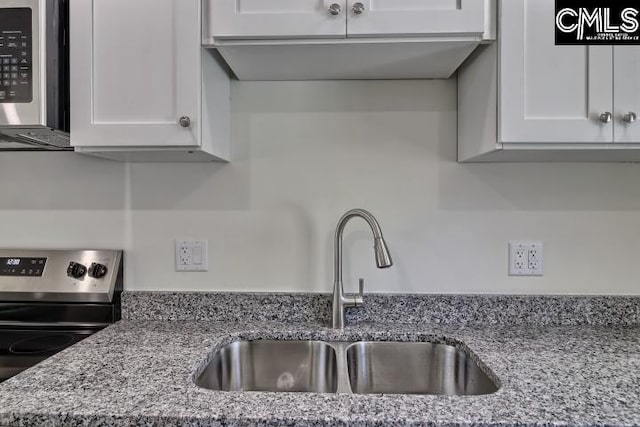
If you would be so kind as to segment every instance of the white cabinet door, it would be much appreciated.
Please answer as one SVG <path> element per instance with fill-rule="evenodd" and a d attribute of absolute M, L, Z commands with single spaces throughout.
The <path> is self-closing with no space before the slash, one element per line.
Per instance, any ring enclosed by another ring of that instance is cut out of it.
<path fill-rule="evenodd" d="M 71 124 L 72 144 L 78 147 L 199 146 L 200 77 L 201 63 L 200 0 L 77 0 L 71 2 Z M 190 116 L 191 126 L 183 127 L 178 124 L 180 116 Z"/>
<path fill-rule="evenodd" d="M 615 128 L 614 130 L 615 142 L 628 143 L 640 143 L 640 46 L 616 46 L 614 49 L 614 74 Z M 635 116 L 635 122 L 629 119 Z"/>
<path fill-rule="evenodd" d="M 208 27 L 209 36 L 215 39 L 275 39 L 282 38 L 286 39 L 295 38 L 344 38 L 346 33 L 346 0 L 208 0 Z"/>
<path fill-rule="evenodd" d="M 613 48 L 606 46 L 591 47 L 583 46 L 556 46 L 554 38 L 554 0 L 506 0 L 501 2 L 501 34 L 506 36 L 500 37 L 500 124 L 500 142 L 529 143 L 608 143 L 613 141 L 613 122 L 607 123 L 600 122 L 600 115 L 606 112 L 612 112 L 613 100 L 612 65 Z"/>
<path fill-rule="evenodd" d="M 480 37 L 485 30 L 485 0 L 348 0 L 348 14 L 347 31 L 348 37 L 398 36 L 447 35 L 475 35 Z"/>

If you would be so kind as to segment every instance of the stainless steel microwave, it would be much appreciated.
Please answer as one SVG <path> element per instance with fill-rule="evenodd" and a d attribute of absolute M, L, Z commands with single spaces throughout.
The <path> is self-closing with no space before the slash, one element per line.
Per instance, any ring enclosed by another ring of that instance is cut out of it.
<path fill-rule="evenodd" d="M 72 150 L 69 139 L 69 25 L 68 0 L 0 0 L 0 151 L 33 150 Z"/>

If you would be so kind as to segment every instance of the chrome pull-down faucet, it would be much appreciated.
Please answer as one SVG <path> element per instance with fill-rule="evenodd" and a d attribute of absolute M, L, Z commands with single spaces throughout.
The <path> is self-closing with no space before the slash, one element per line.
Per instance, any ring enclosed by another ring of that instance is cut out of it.
<path fill-rule="evenodd" d="M 359 217 L 365 220 L 372 230 L 374 239 L 374 250 L 376 262 L 378 268 L 386 268 L 391 267 L 393 263 L 386 244 L 384 240 L 380 226 L 375 217 L 367 211 L 362 209 L 354 209 L 345 213 L 338 222 L 335 234 L 334 247 L 334 279 L 333 296 L 332 319 L 332 327 L 338 329 L 344 328 L 344 311 L 345 307 L 353 307 L 363 305 L 364 279 L 359 280 L 359 294 L 345 294 L 342 281 L 342 241 L 344 229 L 348 221 L 352 218 Z"/>

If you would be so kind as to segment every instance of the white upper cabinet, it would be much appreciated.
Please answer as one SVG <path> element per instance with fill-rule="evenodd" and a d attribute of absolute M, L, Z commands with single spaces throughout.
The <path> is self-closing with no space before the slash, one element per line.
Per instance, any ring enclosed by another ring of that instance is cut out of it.
<path fill-rule="evenodd" d="M 467 34 L 474 34 L 481 35 L 485 30 L 485 2 L 480 0 L 348 0 L 348 10 L 347 33 L 348 37 L 404 36 L 445 35 L 457 36 Z"/>
<path fill-rule="evenodd" d="M 73 105 L 83 107 L 73 109 L 73 140 L 81 145 L 108 146 L 131 143 L 135 145 L 197 145 L 196 127 L 180 127 L 178 121 L 182 115 L 194 119 L 198 116 L 200 70 L 192 65 L 199 64 L 198 30 L 194 26 L 198 21 L 197 4 L 187 1 L 183 7 L 176 7 L 177 0 L 85 0 L 74 3 L 73 32 L 85 35 L 73 39 L 73 63 L 71 68 L 73 87 Z M 148 18 L 152 10 L 154 19 Z"/>
<path fill-rule="evenodd" d="M 149 159 L 184 160 L 210 157 L 209 141 L 202 141 L 203 126 L 208 126 L 202 115 L 203 91 L 202 82 L 203 53 L 210 54 L 201 48 L 200 0 L 83 0 L 70 2 L 71 10 L 71 142 L 77 151 L 121 159 L 141 160 Z M 229 102 L 223 85 L 220 102 Z M 221 124 L 221 135 L 226 132 Z"/>
<path fill-rule="evenodd" d="M 385 79 L 448 78 L 480 43 L 494 38 L 495 20 L 495 0 L 203 0 L 207 18 L 203 32 L 203 44 L 217 49 L 239 80 Z"/>
<path fill-rule="evenodd" d="M 640 143 L 640 46 L 617 46 L 613 48 L 614 62 L 614 91 L 615 107 L 614 111 L 615 125 L 614 134 L 616 143 Z"/>
<path fill-rule="evenodd" d="M 346 21 L 346 0 L 210 0 L 208 11 L 210 36 L 217 39 L 304 38 L 344 38 Z"/>
<path fill-rule="evenodd" d="M 498 43 L 484 48 L 465 63 L 458 72 L 458 157 L 460 161 L 640 161 L 640 122 L 635 121 L 640 113 L 640 46 L 617 46 L 555 45 L 555 0 L 501 0 L 500 7 Z"/>
<path fill-rule="evenodd" d="M 310 38 L 379 37 L 383 36 L 466 35 L 471 34 L 480 35 L 485 32 L 485 0 L 281 0 L 208 0 L 209 36 L 215 39 L 275 39 Z"/>
<path fill-rule="evenodd" d="M 600 121 L 600 114 L 612 113 L 612 48 L 607 46 L 598 47 L 578 46 L 556 46 L 553 26 L 554 0 L 502 1 L 502 15 L 510 18 L 501 21 L 500 56 L 501 96 L 500 100 L 501 118 L 501 137 L 504 141 L 530 143 L 570 143 L 577 142 L 592 143 L 613 142 L 613 124 Z"/>

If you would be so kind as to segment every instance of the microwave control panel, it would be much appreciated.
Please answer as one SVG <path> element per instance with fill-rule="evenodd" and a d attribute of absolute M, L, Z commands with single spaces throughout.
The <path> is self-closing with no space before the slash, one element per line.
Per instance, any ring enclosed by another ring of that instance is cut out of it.
<path fill-rule="evenodd" d="M 33 81 L 32 58 L 32 16 L 33 12 L 31 8 L 0 8 L 0 103 L 32 103 L 32 85 Z"/>

